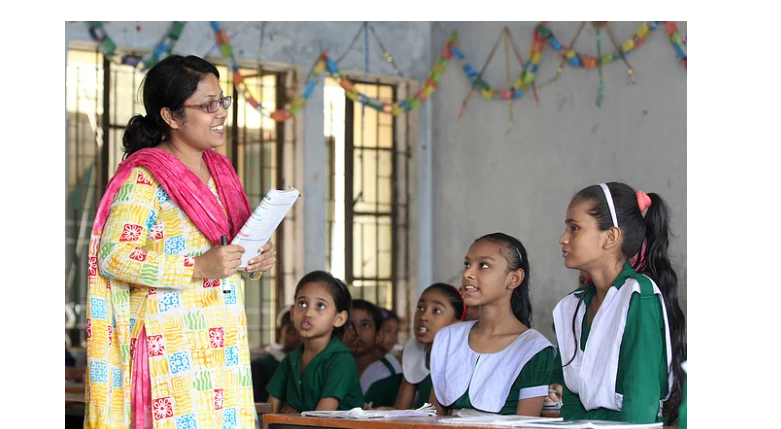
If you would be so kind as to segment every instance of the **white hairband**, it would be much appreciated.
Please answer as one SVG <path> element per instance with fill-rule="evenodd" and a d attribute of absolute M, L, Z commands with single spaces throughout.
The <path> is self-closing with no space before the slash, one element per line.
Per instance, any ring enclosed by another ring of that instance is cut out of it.
<path fill-rule="evenodd" d="M 611 193 L 606 183 L 601 183 L 600 185 L 605 195 L 609 208 L 611 216 L 613 222 L 613 226 L 618 227 L 618 223 L 615 209 Z"/>

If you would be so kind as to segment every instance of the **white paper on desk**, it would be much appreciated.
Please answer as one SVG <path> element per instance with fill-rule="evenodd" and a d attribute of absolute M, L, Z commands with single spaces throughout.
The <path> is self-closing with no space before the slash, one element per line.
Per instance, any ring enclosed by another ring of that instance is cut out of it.
<path fill-rule="evenodd" d="M 475 414 L 469 413 L 465 413 L 458 417 L 443 418 L 438 421 L 441 423 L 446 423 L 455 426 L 461 425 L 476 426 L 503 427 L 525 427 L 526 424 L 542 422 L 559 422 L 563 420 L 561 417 L 551 418 L 526 416 L 512 415 L 501 415 L 486 413 Z"/>
<path fill-rule="evenodd" d="M 613 421 L 585 420 L 572 420 L 574 421 L 546 422 L 534 422 L 522 424 L 518 427 L 533 428 L 558 428 L 581 429 L 640 429 L 663 428 L 662 422 L 657 423 L 639 424 Z"/>
<path fill-rule="evenodd" d="M 330 418 L 363 420 L 366 419 L 389 419 L 398 418 L 421 417 L 436 417 L 436 412 L 434 407 L 429 404 L 425 404 L 421 408 L 414 410 L 364 410 L 358 407 L 345 411 L 309 411 L 300 413 L 302 417 L 309 417 Z"/>
<path fill-rule="evenodd" d="M 287 190 L 278 190 L 272 187 L 253 212 L 231 243 L 235 245 L 241 245 L 245 250 L 239 267 L 240 271 L 246 268 L 249 260 L 260 254 L 259 249 L 268 242 L 272 235 L 299 197 L 299 191 L 291 187 Z"/>

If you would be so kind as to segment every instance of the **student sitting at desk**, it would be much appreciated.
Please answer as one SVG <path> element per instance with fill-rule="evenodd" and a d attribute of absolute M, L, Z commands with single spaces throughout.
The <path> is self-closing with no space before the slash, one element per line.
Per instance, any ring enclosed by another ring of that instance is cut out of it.
<path fill-rule="evenodd" d="M 404 346 L 399 343 L 399 328 L 401 324 L 401 320 L 397 314 L 391 310 L 383 308 L 379 308 L 383 317 L 382 330 L 382 341 L 378 341 L 376 345 L 377 352 L 391 362 L 394 360 L 399 362 L 401 358 L 401 352 Z"/>
<path fill-rule="evenodd" d="M 494 233 L 480 238 L 471 245 L 465 258 L 462 285 L 465 303 L 469 306 L 479 306 L 479 320 L 454 324 L 441 329 L 435 337 L 431 355 L 431 377 L 434 388 L 429 400 L 437 408 L 437 415 L 445 415 L 455 409 L 474 409 L 491 413 L 539 416 L 548 393 L 555 350 L 543 335 L 530 328 L 532 311 L 529 299 L 529 283 L 530 267 L 525 248 L 517 239 L 502 233 Z"/>
<path fill-rule="evenodd" d="M 409 339 L 405 345 L 402 357 L 403 379 L 394 408 L 399 409 L 417 409 L 429 400 L 432 385 L 430 373 L 430 359 L 431 349 L 435 336 L 440 329 L 463 320 L 466 310 L 462 294 L 455 286 L 445 283 L 435 283 L 427 288 L 419 298 L 414 318 L 413 329 L 414 337 Z"/>
<path fill-rule="evenodd" d="M 348 349 L 340 340 L 350 313 L 351 296 L 345 284 L 325 271 L 314 271 L 303 277 L 298 284 L 295 293 L 295 300 L 291 310 L 293 322 L 304 343 L 285 357 L 267 386 L 272 413 L 297 413 L 314 410 L 347 410 L 364 405 L 357 366 Z"/>
<path fill-rule="evenodd" d="M 625 183 L 611 182 L 585 187 L 573 197 L 567 208 L 565 220 L 566 228 L 559 241 L 566 268 L 587 271 L 591 282 L 562 298 L 553 311 L 560 354 L 554 367 L 560 368 L 554 376 L 564 388 L 561 415 L 565 420 L 606 420 L 639 423 L 663 422 L 675 426 L 682 397 L 683 373 L 680 365 L 686 358 L 685 318 L 678 302 L 677 281 L 668 253 L 670 234 L 670 209 L 659 195 L 635 190 Z"/>
<path fill-rule="evenodd" d="M 345 335 L 345 344 L 349 347 L 356 362 L 361 375 L 360 382 L 366 403 L 372 407 L 388 407 L 394 405 L 402 379 L 400 363 L 394 358 L 386 357 L 376 351 L 376 344 L 382 341 L 382 315 L 378 307 L 368 301 L 357 299 L 353 301 L 353 309 Z"/>

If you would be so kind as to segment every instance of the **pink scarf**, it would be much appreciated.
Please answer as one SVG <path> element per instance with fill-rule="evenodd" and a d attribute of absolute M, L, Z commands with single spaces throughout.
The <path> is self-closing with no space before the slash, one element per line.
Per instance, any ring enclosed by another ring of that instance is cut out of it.
<path fill-rule="evenodd" d="M 147 148 L 136 152 L 120 163 L 116 173 L 109 183 L 96 213 L 90 245 L 90 276 L 100 275 L 96 268 L 99 242 L 115 196 L 136 166 L 147 167 L 171 198 L 187 215 L 198 229 L 213 245 L 219 244 L 222 234 L 232 239 L 251 214 L 251 209 L 241 184 L 232 166 L 226 157 L 211 150 L 203 151 L 203 158 L 216 184 L 219 196 L 228 215 L 227 219 L 215 195 L 196 175 L 175 156 L 161 149 Z M 145 329 L 142 329 L 133 365 L 133 374 L 131 382 L 131 422 L 134 429 L 152 428 L 151 391 Z M 102 403 L 90 404 L 90 409 L 104 411 L 108 408 L 107 397 Z M 104 291 L 106 301 L 111 302 L 111 288 Z M 121 330 L 116 334 L 122 337 L 125 332 Z M 124 363 L 125 370 L 129 369 Z"/>
<path fill-rule="evenodd" d="M 219 196 L 228 214 L 226 218 L 217 199 L 208 187 L 187 167 L 174 155 L 157 148 L 148 148 L 137 151 L 120 163 L 116 173 L 109 183 L 96 214 L 93 231 L 102 231 L 109 214 L 111 205 L 115 196 L 134 168 L 140 166 L 148 168 L 159 183 L 178 206 L 183 210 L 196 226 L 213 245 L 219 244 L 221 235 L 226 235 L 230 242 L 250 216 L 251 210 L 242 186 L 231 164 L 225 156 L 211 150 L 203 151 L 203 158 L 217 186 Z"/>

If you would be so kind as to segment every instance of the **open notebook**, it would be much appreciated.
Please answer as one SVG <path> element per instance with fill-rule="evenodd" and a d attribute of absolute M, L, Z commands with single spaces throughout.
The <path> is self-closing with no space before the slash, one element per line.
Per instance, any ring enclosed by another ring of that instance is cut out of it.
<path fill-rule="evenodd" d="M 640 429 L 663 428 L 663 423 L 659 423 L 638 424 L 612 421 L 586 420 L 575 420 L 571 421 L 531 422 L 517 427 L 534 428 L 557 428 L 580 429 Z"/>
<path fill-rule="evenodd" d="M 332 418 L 343 419 L 355 419 L 359 420 L 368 419 L 384 419 L 399 418 L 422 417 L 431 417 L 436 416 L 436 411 L 432 405 L 425 403 L 422 407 L 415 410 L 364 410 L 360 408 L 355 408 L 345 411 L 309 411 L 300 413 L 304 417 Z"/>
<path fill-rule="evenodd" d="M 480 414 L 474 413 L 466 413 L 460 412 L 458 416 L 439 419 L 439 423 L 443 423 L 455 426 L 474 426 L 499 427 L 524 427 L 523 425 L 540 422 L 561 422 L 563 419 L 559 417 L 553 418 L 524 416 L 514 415 L 502 415 L 477 412 Z"/>

